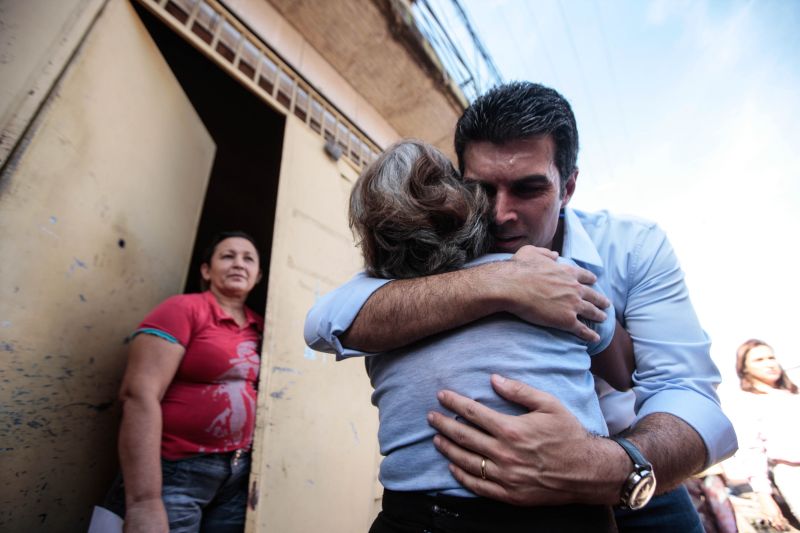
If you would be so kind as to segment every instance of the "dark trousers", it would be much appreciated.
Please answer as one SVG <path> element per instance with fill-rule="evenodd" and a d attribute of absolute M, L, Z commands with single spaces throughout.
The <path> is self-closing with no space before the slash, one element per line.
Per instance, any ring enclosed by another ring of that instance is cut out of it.
<path fill-rule="evenodd" d="M 682 485 L 675 489 L 654 497 L 643 509 L 636 511 L 617 509 L 615 513 L 619 531 L 623 533 L 703 533 L 704 529 L 686 488 Z"/>
<path fill-rule="evenodd" d="M 467 498 L 426 494 L 417 492 L 397 492 L 386 489 L 384 493 L 382 510 L 371 526 L 370 533 L 526 533 L 534 532 L 565 533 L 617 532 L 611 508 L 607 506 L 571 505 L 544 507 L 519 507 L 483 498 Z"/>

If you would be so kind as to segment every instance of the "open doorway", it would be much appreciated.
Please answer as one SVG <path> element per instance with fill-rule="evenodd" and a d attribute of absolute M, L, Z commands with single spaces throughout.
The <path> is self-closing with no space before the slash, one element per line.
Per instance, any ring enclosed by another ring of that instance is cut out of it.
<path fill-rule="evenodd" d="M 212 235 L 224 230 L 242 230 L 252 235 L 258 244 L 263 272 L 263 279 L 250 294 L 247 305 L 262 315 L 266 309 L 267 287 L 285 122 L 284 117 L 226 73 L 141 6 L 134 3 L 138 13 L 216 144 L 217 149 L 195 238 L 192 259 L 189 265 L 184 292 L 196 292 L 200 290 L 199 268 L 203 252 Z"/>

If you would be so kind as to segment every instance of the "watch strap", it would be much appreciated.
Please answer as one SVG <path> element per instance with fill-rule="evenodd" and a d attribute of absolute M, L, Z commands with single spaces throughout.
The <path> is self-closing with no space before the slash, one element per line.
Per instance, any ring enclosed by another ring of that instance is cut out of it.
<path fill-rule="evenodd" d="M 620 506 L 624 509 L 628 509 L 635 510 L 643 508 L 649 502 L 653 495 L 655 490 L 656 482 L 653 472 L 652 466 L 644 457 L 638 448 L 632 443 L 626 439 L 621 437 L 609 437 L 623 448 L 633 463 L 633 469 L 623 485 L 620 498 Z"/>
<path fill-rule="evenodd" d="M 652 465 L 644 457 L 640 451 L 632 442 L 622 437 L 616 436 L 609 437 L 622 447 L 635 465 L 652 469 Z"/>

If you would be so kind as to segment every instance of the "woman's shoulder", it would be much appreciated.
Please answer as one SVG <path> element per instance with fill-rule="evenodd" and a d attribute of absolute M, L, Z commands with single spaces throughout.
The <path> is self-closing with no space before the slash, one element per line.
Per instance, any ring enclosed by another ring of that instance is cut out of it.
<path fill-rule="evenodd" d="M 148 315 L 149 319 L 157 318 L 185 316 L 189 320 L 193 320 L 198 317 L 203 317 L 212 313 L 211 306 L 206 293 L 190 293 L 188 294 L 179 294 L 168 297 L 155 307 Z"/>
<path fill-rule="evenodd" d="M 168 297 L 160 303 L 158 307 L 185 308 L 191 308 L 204 306 L 208 305 L 205 293 L 189 293 L 185 294 L 178 294 Z"/>

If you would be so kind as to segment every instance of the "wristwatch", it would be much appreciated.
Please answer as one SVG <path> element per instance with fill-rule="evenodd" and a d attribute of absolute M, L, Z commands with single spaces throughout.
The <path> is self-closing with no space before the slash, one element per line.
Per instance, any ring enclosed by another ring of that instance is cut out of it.
<path fill-rule="evenodd" d="M 643 508 L 650 501 L 654 494 L 656 489 L 656 480 L 652 466 L 644 457 L 640 451 L 633 443 L 626 439 L 621 437 L 609 437 L 622 447 L 630 458 L 633 464 L 633 470 L 628 477 L 625 482 L 622 489 L 620 507 L 628 509 L 635 510 Z"/>

